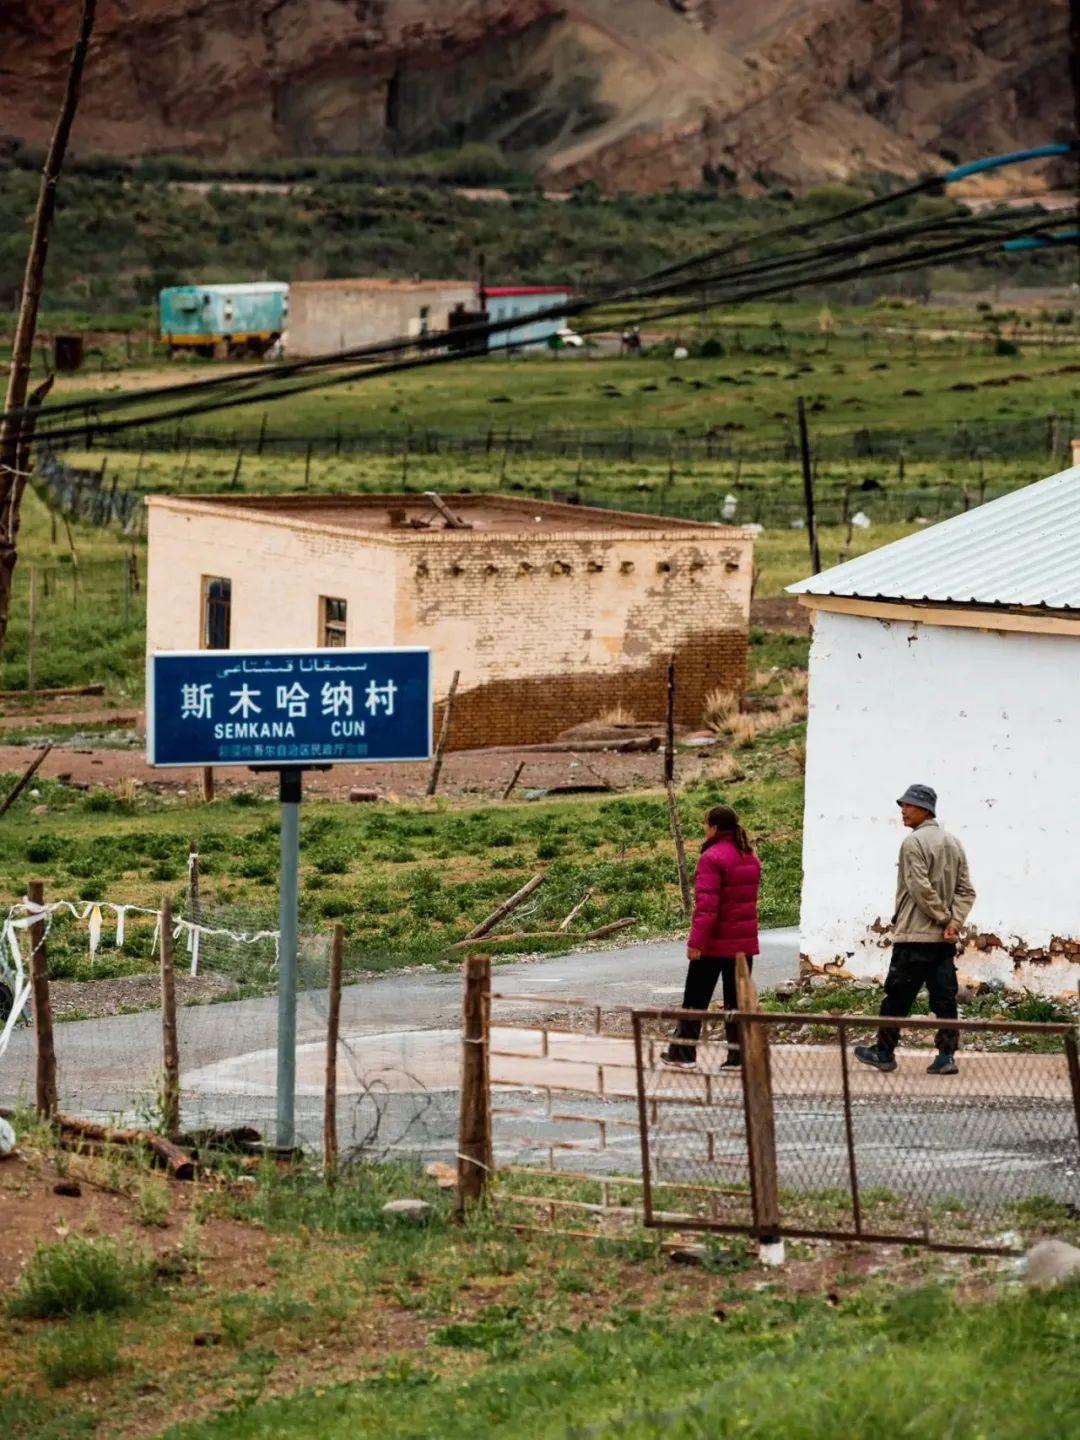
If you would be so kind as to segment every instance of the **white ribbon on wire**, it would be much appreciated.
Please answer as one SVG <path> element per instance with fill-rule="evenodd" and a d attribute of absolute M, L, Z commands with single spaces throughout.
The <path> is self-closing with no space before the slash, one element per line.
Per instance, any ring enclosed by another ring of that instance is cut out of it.
<path fill-rule="evenodd" d="M 11 907 L 0 929 L 0 951 L 6 946 L 10 953 L 14 974 L 13 1005 L 0 1034 L 0 1058 L 6 1052 L 11 1035 L 31 996 L 32 988 L 17 933 L 43 921 L 47 935 L 54 914 L 66 912 L 78 921 L 88 921 L 90 959 L 92 964 L 100 946 L 103 924 L 103 911 L 111 910 L 116 918 L 116 946 L 123 949 L 126 915 L 130 913 L 155 917 L 151 953 L 155 953 L 160 942 L 161 912 L 155 908 L 104 901 L 74 902 L 60 899 L 41 906 L 27 899 Z M 274 940 L 276 965 L 278 961 L 280 932 L 276 930 L 236 931 L 219 927 L 210 927 L 179 917 L 174 917 L 173 939 L 185 934 L 192 957 L 192 975 L 196 975 L 201 937 L 224 937 L 238 944 L 251 944 Z"/>

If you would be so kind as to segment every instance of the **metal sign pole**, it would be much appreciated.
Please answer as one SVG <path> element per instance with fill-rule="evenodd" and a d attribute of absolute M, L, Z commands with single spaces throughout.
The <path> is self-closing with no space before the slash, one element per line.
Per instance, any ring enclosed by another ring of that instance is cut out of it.
<path fill-rule="evenodd" d="M 298 935 L 299 815 L 302 792 L 302 769 L 284 768 L 279 771 L 279 789 L 281 806 L 279 908 L 277 1078 L 276 1116 L 277 1144 L 284 1149 L 295 1145 L 296 1028 L 296 991 Z"/>

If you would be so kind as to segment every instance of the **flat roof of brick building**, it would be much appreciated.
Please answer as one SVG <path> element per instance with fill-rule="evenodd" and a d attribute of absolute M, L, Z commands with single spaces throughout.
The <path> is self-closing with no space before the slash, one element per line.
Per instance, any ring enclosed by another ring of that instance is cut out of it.
<path fill-rule="evenodd" d="M 444 506 L 468 528 L 457 528 L 424 494 L 328 495 L 287 494 L 277 495 L 150 496 L 148 504 L 174 509 L 255 518 L 272 522 L 406 539 L 422 535 L 451 536 L 457 539 L 495 534 L 504 536 L 592 534 L 629 535 L 695 534 L 713 539 L 750 537 L 738 527 L 572 504 L 477 493 L 459 494 L 448 493 L 438 496 Z"/>

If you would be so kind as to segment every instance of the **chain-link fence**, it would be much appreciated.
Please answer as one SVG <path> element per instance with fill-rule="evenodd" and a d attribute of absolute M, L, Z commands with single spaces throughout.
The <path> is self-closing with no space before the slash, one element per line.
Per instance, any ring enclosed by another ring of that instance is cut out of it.
<path fill-rule="evenodd" d="M 185 425 L 130 430 L 103 438 L 105 448 L 141 452 L 223 451 L 320 457 L 350 455 L 474 456 L 624 461 L 668 460 L 691 461 L 798 462 L 800 451 L 795 412 L 752 435 L 721 427 L 705 427 L 697 431 L 646 426 L 599 429 L 497 425 L 471 431 L 399 426 L 275 433 L 264 416 L 240 425 L 201 430 Z M 820 462 L 875 459 L 976 459 L 980 457 L 1063 457 L 1074 430 L 1074 413 L 992 420 L 971 420 L 916 427 L 814 427 L 812 450 Z"/>
<path fill-rule="evenodd" d="M 761 1028 L 767 1041 L 764 1066 L 732 1067 L 720 1020 L 707 1015 L 692 1067 L 674 1068 L 664 1059 L 673 1028 L 688 1017 L 682 1012 L 635 1012 L 647 1223 L 678 1228 L 774 1230 L 782 1234 L 1008 1250 L 1017 1242 L 1010 1230 L 1057 1207 L 1072 1211 L 1080 1201 L 1080 1077 L 1074 1026 L 958 1021 L 964 1044 L 955 1075 L 927 1074 L 935 1020 L 873 1021 L 855 1017 L 754 1014 L 741 1018 L 744 1026 Z M 883 1072 L 858 1060 L 853 1047 L 870 1042 L 879 1023 L 905 1030 L 895 1072 Z M 656 1186 L 694 1186 L 705 1198 L 678 1214 L 666 1213 L 655 1197 Z M 762 1226 L 762 1200 L 774 1194 L 774 1224 Z M 755 1129 L 766 1136 L 766 1160 L 754 1145 Z"/>

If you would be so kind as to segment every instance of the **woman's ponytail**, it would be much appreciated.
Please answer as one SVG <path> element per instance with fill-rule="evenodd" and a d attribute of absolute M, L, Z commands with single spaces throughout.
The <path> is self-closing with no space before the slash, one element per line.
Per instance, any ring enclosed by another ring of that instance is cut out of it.
<path fill-rule="evenodd" d="M 719 805 L 711 808 L 708 812 L 706 818 L 707 825 L 717 830 L 720 834 L 729 835 L 739 852 L 744 855 L 753 853 L 752 846 L 746 831 L 739 822 L 736 812 L 728 806 Z"/>

